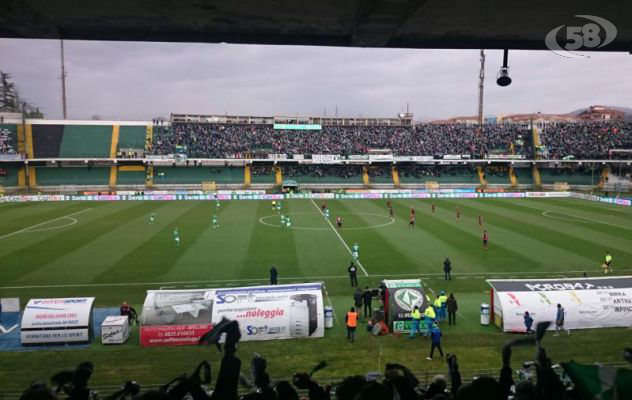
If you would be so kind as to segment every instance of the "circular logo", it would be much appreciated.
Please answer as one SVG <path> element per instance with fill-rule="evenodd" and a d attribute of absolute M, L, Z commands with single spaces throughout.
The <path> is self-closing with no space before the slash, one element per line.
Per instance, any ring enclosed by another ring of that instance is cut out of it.
<path fill-rule="evenodd" d="M 403 288 L 396 291 L 394 295 L 394 299 L 399 307 L 407 311 L 412 311 L 415 305 L 420 306 L 423 302 L 423 295 L 419 290 L 410 288 Z"/>

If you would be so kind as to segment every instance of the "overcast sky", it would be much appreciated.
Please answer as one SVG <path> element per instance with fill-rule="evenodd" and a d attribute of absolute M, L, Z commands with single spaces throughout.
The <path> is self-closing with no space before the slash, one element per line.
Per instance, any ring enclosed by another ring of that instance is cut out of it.
<path fill-rule="evenodd" d="M 417 120 L 434 119 L 477 114 L 479 52 L 458 50 L 408 50 L 209 44 L 65 41 L 69 118 L 82 119 L 97 115 L 104 119 L 145 119 L 177 113 L 252 115 L 324 115 L 332 116 L 337 104 L 339 116 L 373 116 L 390 117 L 403 110 L 407 101 Z M 591 53 L 589 58 L 570 59 L 548 52 L 512 51 L 509 60 L 512 85 L 502 89 L 494 83 L 502 60 L 502 51 L 487 51 L 485 90 L 485 115 L 534 112 L 561 113 L 596 104 L 632 107 L 632 55 L 624 53 Z M 59 41 L 45 40 L 0 40 L 0 70 L 11 73 L 24 96 L 41 108 L 48 118 L 59 118 L 61 113 Z"/>

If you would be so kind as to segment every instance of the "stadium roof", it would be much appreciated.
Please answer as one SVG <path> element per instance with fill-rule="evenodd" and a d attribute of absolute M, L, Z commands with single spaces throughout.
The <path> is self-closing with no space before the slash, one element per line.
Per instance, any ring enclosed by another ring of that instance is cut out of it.
<path fill-rule="evenodd" d="M 267 44 L 410 48 L 501 49 L 547 49 L 544 40 L 548 32 L 560 26 L 581 26 L 589 21 L 574 15 L 592 15 L 607 19 L 617 27 L 617 38 L 599 51 L 632 51 L 632 2 L 621 0 L 600 1 L 588 0 L 538 0 L 523 2 L 500 0 L 460 0 L 453 1 L 431 0 L 225 0 L 176 1 L 154 0 L 69 1 L 65 0 L 2 0 L 0 4 L 0 37 L 58 39 L 186 42 L 214 42 Z M 558 33 L 558 41 L 563 44 L 566 31 L 562 28 Z"/>

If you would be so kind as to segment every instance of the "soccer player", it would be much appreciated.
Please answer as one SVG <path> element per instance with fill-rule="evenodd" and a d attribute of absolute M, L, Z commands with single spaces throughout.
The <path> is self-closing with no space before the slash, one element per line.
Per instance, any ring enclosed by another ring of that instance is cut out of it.
<path fill-rule="evenodd" d="M 456 219 L 459 220 L 460 220 L 461 216 L 461 212 L 460 207 L 457 206 L 456 209 Z"/>
<path fill-rule="evenodd" d="M 276 201 L 272 201 L 272 211 L 275 211 L 276 209 Z"/>
<path fill-rule="evenodd" d="M 327 206 L 325 202 L 326 201 L 322 201 L 321 208 L 323 212 L 326 210 L 327 210 Z"/>
<path fill-rule="evenodd" d="M 283 215 L 281 215 L 281 227 L 285 227 L 285 221 L 286 217 Z"/>
<path fill-rule="evenodd" d="M 409 228 L 414 228 L 415 224 L 415 217 L 414 213 L 411 213 L 409 219 Z"/>
<path fill-rule="evenodd" d="M 151 224 L 153 224 L 155 221 L 155 217 L 156 215 L 153 211 L 150 215 L 149 222 Z"/>
<path fill-rule="evenodd" d="M 324 214 L 325 219 L 329 220 L 330 214 L 329 210 L 330 209 L 326 208 L 325 207 Z"/>
<path fill-rule="evenodd" d="M 391 199 L 387 200 L 387 208 L 390 209 L 392 208 L 391 201 L 389 200 Z"/>
<path fill-rule="evenodd" d="M 392 219 L 394 219 L 394 215 L 393 208 L 391 207 L 389 207 L 389 212 L 391 220 Z"/>
<path fill-rule="evenodd" d="M 433 203 L 431 203 L 431 207 L 433 215 L 435 212 L 435 204 Z"/>
<path fill-rule="evenodd" d="M 483 225 L 482 216 L 479 211 L 478 216 L 478 221 L 479 227 L 482 227 Z"/>
<path fill-rule="evenodd" d="M 216 209 L 220 210 L 219 209 L 220 207 L 220 201 L 218 200 L 216 200 Z"/>
<path fill-rule="evenodd" d="M 217 213 L 213 213 L 212 220 L 212 227 L 214 228 L 218 228 L 219 226 L 218 218 Z"/>
<path fill-rule="evenodd" d="M 352 249 L 352 257 L 354 262 L 357 262 L 359 257 L 359 246 L 356 241 L 356 243 L 353 244 Z"/>
<path fill-rule="evenodd" d="M 612 270 L 611 268 L 612 256 L 608 253 L 610 252 L 606 252 L 605 261 L 603 265 L 602 266 L 604 269 L 604 274 L 606 274 L 613 271 Z"/>
<path fill-rule="evenodd" d="M 282 205 L 280 199 L 277 203 L 276 201 L 276 209 L 279 213 L 281 211 L 282 207 Z"/>
<path fill-rule="evenodd" d="M 178 247 L 180 246 L 180 240 L 178 228 L 176 227 L 173 232 L 173 238 L 175 242 L 177 248 Z"/>
<path fill-rule="evenodd" d="M 486 230 L 484 230 L 482 240 L 483 238 L 483 246 L 484 250 L 487 250 L 488 248 L 488 242 L 489 238 L 488 234 Z"/>
<path fill-rule="evenodd" d="M 340 229 L 342 228 L 342 218 L 339 216 L 337 216 L 336 219 L 337 228 Z"/>
<path fill-rule="evenodd" d="M 286 226 L 287 228 L 291 228 L 292 226 L 292 224 L 289 216 L 287 216 L 286 219 Z"/>

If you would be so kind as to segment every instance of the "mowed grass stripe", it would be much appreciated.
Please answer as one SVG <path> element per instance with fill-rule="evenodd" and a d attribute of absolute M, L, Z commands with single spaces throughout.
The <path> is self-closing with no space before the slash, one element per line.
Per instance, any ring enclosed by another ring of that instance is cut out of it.
<path fill-rule="evenodd" d="M 532 268 L 541 262 L 531 254 L 520 252 L 516 250 L 513 243 L 498 236 L 494 237 L 494 233 L 490 231 L 490 243 L 488 251 L 483 249 L 482 232 L 477 225 L 470 223 L 461 216 L 461 220 L 457 222 L 455 214 L 456 204 L 451 200 L 436 202 L 436 212 L 432 214 L 430 208 L 425 206 L 427 202 L 418 200 L 413 204 L 424 204 L 425 213 L 430 217 L 428 221 L 420 220 L 421 214 L 417 217 L 419 226 L 423 226 L 443 241 L 462 253 L 465 259 L 461 267 L 463 271 L 484 270 L 489 272 L 498 271 L 507 271 L 515 266 L 519 270 L 523 268 Z"/>
<path fill-rule="evenodd" d="M 148 277 L 157 280 L 163 280 L 164 276 L 172 269 L 178 259 L 190 250 L 204 228 L 208 226 L 205 222 L 207 218 L 202 219 L 204 212 L 208 207 L 209 202 L 182 202 L 179 207 L 163 209 L 159 217 L 163 222 L 159 225 L 141 225 L 132 229 L 131 234 L 138 234 L 143 236 L 145 240 L 128 253 L 126 257 L 116 262 L 109 268 L 97 276 L 93 282 L 120 282 L 139 281 Z M 176 247 L 173 237 L 173 230 L 178 227 L 181 241 L 180 247 Z"/>
<path fill-rule="evenodd" d="M 395 223 L 375 229 L 342 231 L 342 234 L 351 246 L 356 241 L 360 247 L 360 260 L 365 263 L 370 274 L 385 274 L 395 271 L 403 273 L 413 273 L 429 271 L 428 258 L 423 248 L 424 244 L 414 232 L 408 229 L 408 211 L 394 203 Z M 353 202 L 338 201 L 335 205 L 350 213 L 357 212 L 357 217 L 367 225 L 369 218 L 365 214 L 372 214 L 389 216 L 386 206 L 386 202 L 374 201 Z"/>
<path fill-rule="evenodd" d="M 526 206 L 522 203 L 514 203 L 499 201 L 495 204 L 494 212 L 504 216 L 507 211 L 522 213 L 523 217 L 512 222 L 516 223 L 515 229 L 528 231 L 531 237 L 540 237 L 558 246 L 580 255 L 590 260 L 593 264 L 601 260 L 607 250 L 617 248 L 618 252 L 625 260 L 632 261 L 632 254 L 629 250 L 631 233 L 624 233 L 620 235 L 615 235 L 605 232 L 595 224 L 587 224 L 579 222 L 565 221 L 543 216 L 538 208 L 534 210 L 531 206 Z M 491 207 L 482 202 L 482 208 Z"/>
<path fill-rule="evenodd" d="M 507 210 L 501 214 L 496 211 L 507 205 L 501 201 L 496 202 L 493 206 L 489 203 L 474 201 L 476 202 L 457 202 L 460 206 L 465 219 L 471 219 L 472 224 L 477 224 L 477 213 L 481 212 L 485 228 L 490 232 L 490 242 L 494 242 L 496 238 L 512 242 L 515 249 L 524 253 L 539 254 L 541 261 L 556 269 L 564 268 L 574 270 L 591 267 L 596 263 L 595 250 L 598 246 L 591 242 L 589 243 L 563 229 L 548 229 L 539 224 L 529 223 L 534 220 L 516 209 Z M 555 221 L 546 226 L 552 227 L 558 225 Z M 589 244 L 591 247 L 578 248 Z"/>
<path fill-rule="evenodd" d="M 335 233 L 325 218 L 320 212 L 321 204 L 314 205 L 313 201 L 298 201 L 292 203 L 292 208 L 306 213 L 303 218 L 313 227 L 324 228 L 320 230 L 296 230 L 294 243 L 302 276 L 343 276 L 347 274 L 347 269 L 351 260 L 351 255 Z M 341 211 L 335 202 L 330 202 L 330 222 L 335 226 L 335 220 L 336 210 Z M 349 248 L 353 244 L 345 239 L 344 231 L 339 233 Z M 363 278 L 364 274 L 360 268 L 357 273 L 358 278 Z M 366 269 L 364 260 L 360 256 L 360 261 Z"/>
<path fill-rule="evenodd" d="M 102 234 L 95 240 L 89 240 L 91 236 L 86 236 L 83 241 L 77 242 L 74 249 L 22 278 L 26 281 L 46 281 L 47 277 L 54 276 L 55 282 L 62 282 L 72 284 L 90 282 L 118 261 L 126 258 L 130 252 L 144 240 L 144 236 L 138 233 L 138 228 L 148 226 L 150 212 L 156 212 L 159 216 L 165 208 L 174 207 L 173 203 L 159 202 L 152 202 L 148 203 L 135 203 L 134 213 L 114 214 L 122 207 L 112 205 L 109 223 L 113 228 Z M 157 218 L 156 225 L 159 225 L 161 219 Z"/>
<path fill-rule="evenodd" d="M 147 206 L 143 203 L 130 203 L 123 205 L 113 205 L 101 206 L 96 209 L 84 214 L 81 222 L 67 229 L 33 233 L 43 239 L 32 242 L 28 246 L 16 249 L 0 256 L 0 269 L 5 283 L 35 283 L 24 278 L 37 270 L 75 250 L 79 244 L 97 240 L 108 232 L 117 228 L 120 219 L 131 218 L 138 214 L 138 210 Z M 57 282 L 55 273 L 47 277 L 46 282 Z M 86 255 L 85 263 L 78 267 L 83 267 L 90 262 L 90 255 Z M 73 270 L 79 266 L 65 265 L 66 269 Z M 38 278 L 35 282 L 42 282 Z"/>
<path fill-rule="evenodd" d="M 257 205 L 244 202 L 232 201 L 228 202 L 222 202 L 218 211 L 215 202 L 210 202 L 200 210 L 201 231 L 186 253 L 182 255 L 164 276 L 165 280 L 174 280 L 233 279 L 246 276 L 243 268 L 249 257 L 247 249 L 252 230 L 256 222 L 257 212 Z M 217 213 L 220 228 L 212 228 L 212 213 Z"/>
<path fill-rule="evenodd" d="M 612 212 L 612 210 L 603 209 L 600 214 L 596 211 L 583 211 L 574 207 L 578 204 L 573 202 L 563 206 L 559 203 L 552 204 L 542 203 L 536 203 L 523 200 L 520 200 L 515 203 L 520 206 L 538 211 L 541 217 L 551 220 L 552 219 L 562 222 L 572 223 L 576 226 L 581 227 L 588 227 L 594 231 L 599 231 L 617 237 L 622 236 L 629 236 L 632 232 L 632 215 L 628 216 Z"/>

